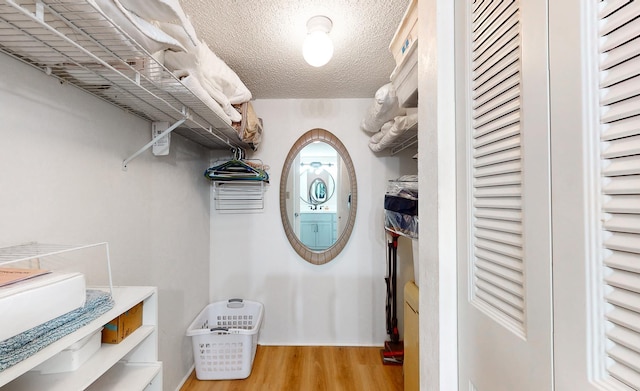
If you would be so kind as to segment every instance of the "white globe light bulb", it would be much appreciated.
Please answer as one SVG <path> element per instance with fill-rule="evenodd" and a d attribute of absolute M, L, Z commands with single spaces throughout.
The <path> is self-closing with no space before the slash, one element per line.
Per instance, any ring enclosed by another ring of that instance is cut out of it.
<path fill-rule="evenodd" d="M 315 31 L 308 34 L 303 45 L 303 56 L 307 63 L 315 67 L 320 67 L 328 63 L 333 54 L 333 44 L 327 33 L 320 31 Z"/>

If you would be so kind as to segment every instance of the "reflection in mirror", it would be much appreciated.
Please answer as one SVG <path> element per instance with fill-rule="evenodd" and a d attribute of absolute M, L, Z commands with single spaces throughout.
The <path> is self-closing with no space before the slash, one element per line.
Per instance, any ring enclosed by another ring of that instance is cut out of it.
<path fill-rule="evenodd" d="M 316 177 L 309 186 L 309 193 L 308 202 L 312 205 L 317 206 L 326 203 L 330 197 L 326 182 L 322 178 Z"/>
<path fill-rule="evenodd" d="M 280 185 L 280 198 L 281 216 L 287 237 L 298 254 L 308 261 L 315 264 L 323 264 L 334 258 L 346 244 L 352 230 L 355 218 L 357 197 L 355 172 L 353 168 L 353 164 L 345 147 L 334 135 L 324 129 L 313 129 L 302 136 L 293 146 L 285 162 Z"/>

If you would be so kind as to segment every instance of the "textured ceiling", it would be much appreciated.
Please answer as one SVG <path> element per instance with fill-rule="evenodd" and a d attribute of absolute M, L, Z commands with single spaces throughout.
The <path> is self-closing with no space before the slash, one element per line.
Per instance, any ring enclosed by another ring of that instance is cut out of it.
<path fill-rule="evenodd" d="M 181 0 L 182 6 L 194 25 L 200 39 L 208 43 L 212 50 L 236 72 L 257 99 L 282 98 L 363 98 L 372 97 L 377 89 L 388 81 L 395 64 L 388 46 L 410 1 L 408 0 Z M 320 68 L 314 68 L 304 61 L 301 50 L 306 31 L 306 21 L 314 15 L 326 15 L 334 22 L 330 36 L 334 44 L 334 56 L 328 64 Z"/>

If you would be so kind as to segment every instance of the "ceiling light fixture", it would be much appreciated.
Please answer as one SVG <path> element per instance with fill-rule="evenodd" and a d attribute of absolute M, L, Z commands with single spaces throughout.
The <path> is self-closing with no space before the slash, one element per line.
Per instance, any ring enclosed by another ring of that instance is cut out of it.
<path fill-rule="evenodd" d="M 332 27 L 332 20 L 325 16 L 314 16 L 307 21 L 307 33 L 308 33 L 303 45 L 303 56 L 307 63 L 315 67 L 320 67 L 328 63 L 333 54 L 333 45 L 331 40 L 328 35 Z"/>

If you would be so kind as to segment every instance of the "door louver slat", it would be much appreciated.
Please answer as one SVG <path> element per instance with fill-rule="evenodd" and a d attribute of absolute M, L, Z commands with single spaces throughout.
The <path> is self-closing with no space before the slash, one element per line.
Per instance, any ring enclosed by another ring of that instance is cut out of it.
<path fill-rule="evenodd" d="M 478 188 L 500 186 L 512 185 L 521 183 L 521 177 L 520 173 L 510 173 L 504 174 L 496 175 L 488 177 L 481 177 L 474 181 L 474 186 Z"/>
<path fill-rule="evenodd" d="M 481 157 L 475 158 L 474 168 L 482 167 L 493 164 L 504 163 L 509 162 L 516 161 L 520 159 L 520 151 L 517 149 L 510 149 L 497 152 L 493 154 Z"/>
<path fill-rule="evenodd" d="M 522 248 L 507 245 L 503 245 L 495 242 L 492 242 L 479 238 L 476 241 L 476 246 L 478 249 L 482 249 L 493 252 L 522 261 Z"/>
<path fill-rule="evenodd" d="M 491 149 L 495 149 L 495 145 L 504 145 L 502 144 L 495 144 L 499 141 L 505 141 L 510 138 L 519 136 L 520 132 L 520 127 L 516 123 L 511 126 L 504 127 L 495 130 L 489 133 L 476 134 L 476 139 L 473 146 L 481 152 L 485 152 L 485 150 L 480 148 L 486 146 L 490 146 Z M 506 150 L 499 150 L 499 152 L 503 152 Z M 508 149 L 509 145 L 505 148 Z"/>
<path fill-rule="evenodd" d="M 521 260 L 515 258 L 478 248 L 476 252 L 476 255 L 478 259 L 493 263 L 515 271 L 522 274 L 523 270 L 523 265 Z"/>
<path fill-rule="evenodd" d="M 478 289 L 492 296 L 513 308 L 510 312 L 517 313 L 522 312 L 524 304 L 523 300 L 519 297 L 504 290 L 491 283 L 478 279 L 477 283 Z"/>
<path fill-rule="evenodd" d="M 473 77 L 478 83 L 480 85 L 486 82 L 495 72 L 487 72 L 490 70 L 498 68 L 503 69 L 510 65 L 515 60 L 517 60 L 518 54 L 518 40 L 512 40 L 495 54 L 501 57 L 501 61 L 497 63 L 487 62 L 473 72 Z M 478 102 L 474 102 L 473 108 L 482 101 Z M 516 78 L 514 85 L 517 85 L 517 80 Z M 503 63 L 503 67 L 499 65 Z"/>
<path fill-rule="evenodd" d="M 637 234 L 615 233 L 613 235 L 604 241 L 605 248 L 611 250 L 615 250 L 628 252 L 638 254 L 640 254 L 640 239 Z"/>
<path fill-rule="evenodd" d="M 638 134 L 638 129 L 640 129 L 640 117 L 632 117 L 612 123 L 606 124 L 603 128 L 601 139 L 604 141 L 606 141 Z"/>
<path fill-rule="evenodd" d="M 603 198 L 603 246 L 607 255 L 603 262 L 606 269 L 604 281 L 606 295 L 604 299 L 610 309 L 605 316 L 607 345 L 605 365 L 608 375 L 632 389 L 640 389 L 640 177 L 640 18 L 640 2 L 624 0 L 603 1 L 600 13 L 600 90 L 602 180 L 601 187 Z"/>
<path fill-rule="evenodd" d="M 631 195 L 636 194 L 640 194 L 637 189 L 640 189 L 640 176 L 623 176 L 615 177 L 615 180 L 611 180 L 603 186 L 603 193 L 608 195 L 621 194 Z"/>
<path fill-rule="evenodd" d="M 522 273 L 492 262 L 481 259 L 478 259 L 477 264 L 476 264 L 478 268 L 484 270 L 514 283 L 518 285 L 522 286 L 523 282 L 523 277 Z M 522 291 L 520 290 L 520 295 L 522 295 Z"/>
<path fill-rule="evenodd" d="M 499 0 L 491 3 L 486 9 L 481 18 L 478 18 L 472 25 L 473 34 L 472 35 L 472 39 L 475 43 L 480 40 L 480 36 L 484 34 L 488 31 L 495 30 L 497 26 L 498 26 L 504 22 L 505 15 L 505 11 L 509 5 L 507 2 Z M 490 35 L 490 31 L 489 33 L 486 35 Z"/>
<path fill-rule="evenodd" d="M 476 227 L 476 237 L 481 238 L 497 243 L 506 245 L 517 246 L 519 245 L 521 236 L 497 231 L 488 230 Z"/>
<path fill-rule="evenodd" d="M 640 362 L 640 355 L 636 352 L 621 345 L 617 345 L 607 351 L 608 355 L 614 360 L 625 365 L 629 368 L 635 371 L 640 371 L 640 366 L 636 365 Z"/>
<path fill-rule="evenodd" d="M 511 186 L 489 187 L 483 188 L 479 188 L 476 192 L 476 198 L 483 198 L 506 197 L 504 198 L 513 197 L 518 197 L 522 192 L 522 187 L 513 185 Z"/>
<path fill-rule="evenodd" d="M 620 232 L 640 234 L 640 215 L 626 214 L 615 214 L 613 217 L 606 221 L 604 228 L 610 231 L 616 232 Z"/>
<path fill-rule="evenodd" d="M 482 209 L 477 209 L 474 214 L 474 218 L 484 218 L 500 220 L 511 221 L 515 221 L 520 222 L 522 219 L 522 214 L 520 209 L 494 209 L 486 207 Z"/>
<path fill-rule="evenodd" d="M 483 45 L 479 50 L 473 52 L 472 69 L 475 71 L 487 62 L 493 59 L 494 61 L 499 59 L 493 58 L 494 54 L 500 50 L 503 47 L 509 44 L 512 40 L 517 39 L 519 29 L 519 25 L 517 24 L 511 26 L 505 26 L 505 28 L 499 30 L 497 35 L 493 35 L 487 38 L 487 45 Z M 476 46 L 474 42 L 471 46 Z"/>
<path fill-rule="evenodd" d="M 634 384 L 640 384 L 640 375 L 635 371 L 626 366 L 618 364 L 613 364 L 609 369 L 609 374 L 614 378 L 618 380 L 623 383 L 633 387 Z"/>
<path fill-rule="evenodd" d="M 483 166 L 476 169 L 475 174 L 476 177 L 481 177 L 494 175 L 498 175 L 507 173 L 520 172 L 522 167 L 520 161 L 511 161 L 507 162 L 488 165 Z"/>
<path fill-rule="evenodd" d="M 633 277 L 629 278 L 629 275 L 636 273 L 622 272 L 617 272 L 618 275 L 612 278 L 606 280 L 608 284 L 621 288 L 612 290 L 606 297 L 609 302 L 623 308 L 637 312 L 640 310 L 640 303 L 637 301 L 640 297 L 638 293 L 625 289 L 628 287 L 635 289 L 634 283 L 638 283 L 636 279 L 635 282 Z M 639 334 L 637 338 L 640 338 Z"/>
<path fill-rule="evenodd" d="M 633 195 L 629 196 L 622 195 L 618 196 L 612 196 L 608 202 L 604 205 L 603 210 L 608 213 L 640 214 L 640 195 Z"/>
<path fill-rule="evenodd" d="M 472 11 L 470 67 L 471 71 L 471 121 L 472 191 L 473 241 L 472 268 L 473 300 L 478 302 L 478 308 L 490 312 L 492 318 L 504 323 L 509 329 L 526 335 L 524 320 L 525 309 L 522 216 L 522 176 L 521 79 L 520 3 L 516 0 L 504 0 L 478 4 Z"/>
<path fill-rule="evenodd" d="M 636 273 L 640 273 L 640 255 L 626 252 L 616 252 L 604 260 L 607 267 L 619 269 L 628 271 Z"/>
<path fill-rule="evenodd" d="M 613 290 L 611 294 L 606 297 L 608 301 L 622 307 L 638 312 L 640 309 L 640 296 L 637 295 L 640 293 L 640 277 L 636 273 L 617 270 L 605 278 L 605 282 L 612 287 L 624 289 L 624 291 L 617 290 Z"/>
<path fill-rule="evenodd" d="M 631 23 L 621 27 L 609 34 L 606 40 L 601 43 L 600 48 L 601 52 L 606 52 L 611 50 L 628 42 L 636 37 L 640 34 L 640 27 L 636 24 Z M 606 63 L 603 68 L 607 68 Z"/>
<path fill-rule="evenodd" d="M 640 97 L 636 97 L 625 100 L 608 106 L 602 116 L 602 122 L 611 122 L 635 116 L 640 115 Z M 640 70 L 640 61 L 638 61 L 637 65 Z"/>
<path fill-rule="evenodd" d="M 518 126 L 519 116 L 519 112 L 513 112 L 501 117 L 496 119 L 492 121 L 481 127 L 475 128 L 475 135 L 479 136 L 487 134 L 499 129 L 510 126 Z"/>
<path fill-rule="evenodd" d="M 640 134 L 625 138 L 609 141 L 607 147 L 604 151 L 602 156 L 605 158 L 610 159 L 631 156 L 631 161 L 625 159 L 625 165 L 638 165 L 638 161 L 640 161 Z M 606 176 L 615 176 L 615 173 L 605 174 Z M 611 161 L 611 165 L 617 162 L 617 160 Z"/>
<path fill-rule="evenodd" d="M 613 341 L 637 352 L 640 352 L 640 336 L 633 331 L 625 328 L 619 327 L 621 328 L 616 328 L 607 333 L 607 337 Z"/>
<path fill-rule="evenodd" d="M 640 79 L 637 77 L 634 79 L 630 79 L 625 82 L 615 86 L 615 88 L 610 88 L 606 90 L 603 90 L 604 95 L 601 99 L 601 104 L 605 104 L 607 105 L 625 100 L 626 99 L 634 97 L 638 93 L 637 88 L 634 84 L 640 83 Z"/>
<path fill-rule="evenodd" d="M 635 156 L 622 157 L 618 158 L 611 162 L 608 166 L 603 169 L 603 173 L 605 177 L 620 176 L 628 176 L 640 174 L 640 155 L 633 155 Z M 632 150 L 632 148 L 624 148 L 628 150 Z M 622 153 L 627 153 L 623 149 Z"/>
<path fill-rule="evenodd" d="M 608 2 L 607 2 L 601 10 L 599 14 L 599 19 L 603 19 L 607 17 L 621 8 L 630 3 L 634 1 L 635 0 L 612 0 Z"/>
<path fill-rule="evenodd" d="M 481 198 L 477 199 L 474 203 L 474 207 L 482 209 L 486 208 L 489 209 L 496 209 L 501 208 L 508 209 L 512 209 L 520 211 L 522 207 L 522 204 L 520 198 L 510 197 L 502 197 L 500 198 L 491 199 L 487 198 Z"/>
<path fill-rule="evenodd" d="M 520 222 L 508 221 L 499 220 L 483 219 L 478 219 L 474 225 L 479 228 L 484 228 L 498 231 L 511 233 L 516 234 L 522 234 L 522 226 Z"/>
<path fill-rule="evenodd" d="M 519 311 L 502 299 L 487 293 L 488 292 L 478 289 L 475 295 L 484 302 L 500 312 L 510 318 L 515 322 L 524 317 L 523 311 Z"/>

